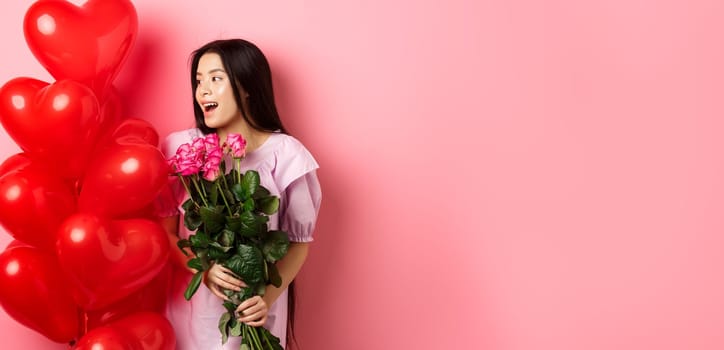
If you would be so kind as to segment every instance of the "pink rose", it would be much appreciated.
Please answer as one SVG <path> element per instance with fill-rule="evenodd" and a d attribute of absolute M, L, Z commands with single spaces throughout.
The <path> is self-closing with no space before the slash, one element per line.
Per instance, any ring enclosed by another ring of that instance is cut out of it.
<path fill-rule="evenodd" d="M 175 172 L 177 171 L 177 160 L 178 156 L 176 155 L 173 156 L 167 159 L 167 163 L 171 169 Z"/>
<path fill-rule="evenodd" d="M 200 152 L 201 154 L 201 158 L 203 159 L 205 155 L 206 148 L 206 144 L 205 143 L 204 138 L 199 137 L 192 140 L 191 146 L 195 151 L 196 152 Z"/>
<path fill-rule="evenodd" d="M 214 133 L 213 133 L 206 135 L 204 138 L 204 142 L 206 151 L 209 151 L 220 147 L 219 144 L 219 139 L 218 134 Z"/>
<path fill-rule="evenodd" d="M 214 181 L 220 174 L 220 166 L 222 159 L 223 153 L 217 144 L 217 148 L 210 150 L 212 151 L 207 152 L 205 161 L 203 165 L 204 178 L 210 181 Z"/>
<path fill-rule="evenodd" d="M 241 134 L 228 134 L 226 142 L 229 147 L 231 151 L 232 157 L 237 158 L 241 158 L 245 156 L 246 141 Z"/>
<path fill-rule="evenodd" d="M 197 174 L 203 165 L 203 153 L 198 149 L 187 143 L 180 146 L 177 150 L 175 157 L 175 162 L 176 170 L 183 176 Z"/>

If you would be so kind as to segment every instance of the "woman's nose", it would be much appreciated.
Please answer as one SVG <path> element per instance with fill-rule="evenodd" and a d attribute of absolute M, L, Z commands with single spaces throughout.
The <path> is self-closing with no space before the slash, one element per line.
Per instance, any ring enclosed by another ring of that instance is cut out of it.
<path fill-rule="evenodd" d="M 205 82 L 199 82 L 197 89 L 200 95 L 204 96 L 210 94 L 210 91 L 204 83 Z"/>

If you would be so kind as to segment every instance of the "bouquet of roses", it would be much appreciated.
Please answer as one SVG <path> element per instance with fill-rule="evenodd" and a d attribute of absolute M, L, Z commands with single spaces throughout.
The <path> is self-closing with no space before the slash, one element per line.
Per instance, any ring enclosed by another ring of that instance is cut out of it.
<path fill-rule="evenodd" d="M 229 134 L 224 145 L 219 145 L 218 135 L 213 133 L 203 137 L 196 138 L 189 144 L 183 144 L 169 161 L 175 175 L 179 176 L 190 198 L 183 203 L 185 227 L 196 232 L 187 239 L 181 239 L 177 245 L 187 255 L 186 247 L 193 251 L 193 258 L 188 261 L 188 266 L 197 270 L 185 292 L 185 297 L 188 301 L 198 289 L 203 275 L 214 263 L 221 264 L 231 270 L 248 286 L 240 291 L 224 290 L 229 299 L 223 303 L 227 311 L 220 317 L 219 326 L 223 344 L 227 341 L 229 336 L 242 336 L 241 350 L 263 350 L 282 349 L 279 339 L 262 327 L 252 327 L 240 322 L 234 317 L 236 308 L 245 300 L 255 295 L 263 295 L 268 284 L 280 287 L 282 280 L 274 263 L 286 254 L 289 244 L 287 233 L 279 230 L 268 230 L 268 218 L 278 210 L 280 200 L 261 185 L 258 172 L 251 170 L 241 173 L 240 164 L 245 155 L 246 142 L 240 134 Z M 227 154 L 233 162 L 233 168 L 227 173 L 224 159 Z"/>

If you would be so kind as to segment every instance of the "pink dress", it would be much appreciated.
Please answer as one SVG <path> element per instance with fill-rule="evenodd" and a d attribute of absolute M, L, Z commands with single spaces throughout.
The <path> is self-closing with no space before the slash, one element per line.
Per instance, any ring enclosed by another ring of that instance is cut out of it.
<path fill-rule="evenodd" d="M 272 193 L 280 197 L 280 210 L 270 218 L 269 228 L 286 230 L 291 242 L 311 242 L 321 199 L 321 192 L 316 173 L 318 164 L 310 153 L 297 139 L 285 134 L 273 133 L 262 146 L 247 155 L 241 162 L 242 171 L 255 170 L 259 172 L 261 184 Z M 177 350 L 199 350 L 240 349 L 240 338 L 231 336 L 225 345 L 221 345 L 221 335 L 218 329 L 219 318 L 224 311 L 221 300 L 210 292 L 203 283 L 189 302 L 184 299 L 183 293 L 193 275 L 174 266 L 166 315 L 173 326 L 177 340 Z M 286 344 L 287 310 L 288 293 L 284 291 L 270 308 L 265 327 L 281 340 L 282 346 Z M 178 182 L 172 182 L 170 189 L 158 200 L 158 215 L 164 217 L 172 216 L 184 212 L 180 205 L 187 198 L 183 188 Z M 199 129 L 189 129 L 171 133 L 162 145 L 162 149 L 167 158 L 172 156 L 180 145 L 191 142 L 194 137 L 204 136 Z M 184 226 L 181 218 L 179 231 L 180 238 L 187 238 L 190 233 Z"/>

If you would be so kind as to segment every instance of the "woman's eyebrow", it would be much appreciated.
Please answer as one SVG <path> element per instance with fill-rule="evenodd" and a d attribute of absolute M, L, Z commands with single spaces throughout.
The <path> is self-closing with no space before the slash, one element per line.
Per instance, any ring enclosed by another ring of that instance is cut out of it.
<path fill-rule="evenodd" d="M 211 70 L 206 74 L 211 74 L 216 72 L 220 72 L 225 73 L 224 69 L 220 68 L 216 68 Z M 201 75 L 204 73 L 198 72 L 197 71 L 196 76 Z"/>

